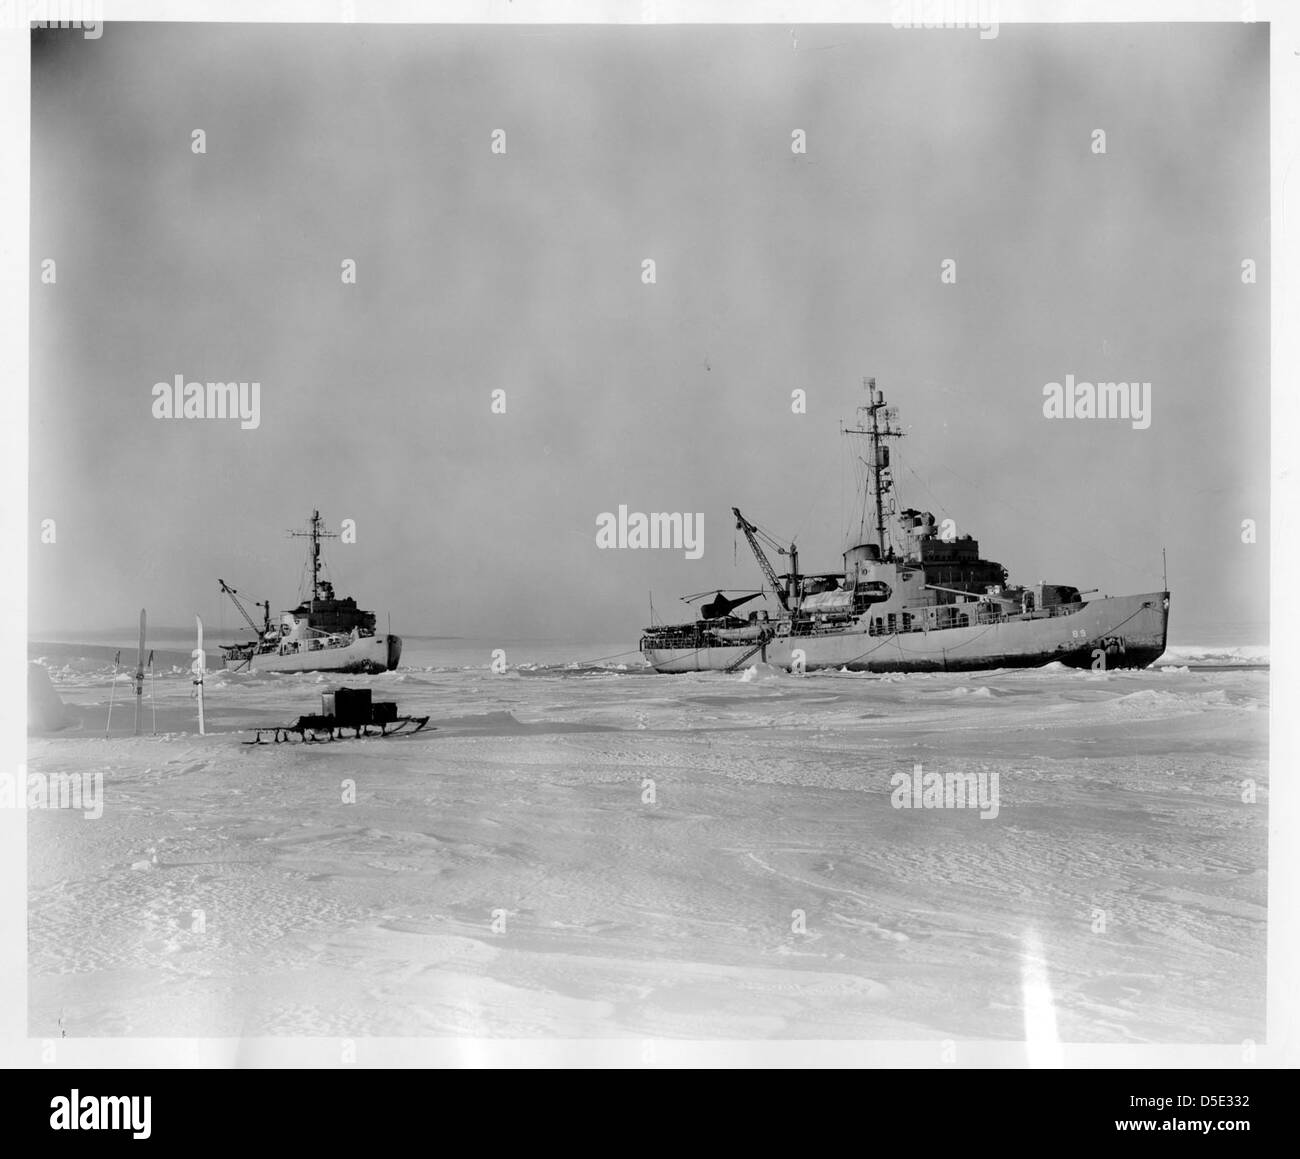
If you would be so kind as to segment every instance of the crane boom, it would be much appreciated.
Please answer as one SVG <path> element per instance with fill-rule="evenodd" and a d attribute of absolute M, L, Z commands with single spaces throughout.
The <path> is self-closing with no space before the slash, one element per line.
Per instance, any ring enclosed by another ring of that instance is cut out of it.
<path fill-rule="evenodd" d="M 238 598 L 238 593 L 219 577 L 219 583 L 222 589 L 231 599 L 255 635 L 260 636 L 261 632 Z"/>
<path fill-rule="evenodd" d="M 746 539 L 777 599 L 784 610 L 789 610 L 788 597 L 781 584 L 757 537 L 758 529 L 743 516 L 737 507 L 732 507 L 733 513 L 736 519 L 736 527 L 744 533 Z M 784 549 L 779 549 L 784 554 Z"/>

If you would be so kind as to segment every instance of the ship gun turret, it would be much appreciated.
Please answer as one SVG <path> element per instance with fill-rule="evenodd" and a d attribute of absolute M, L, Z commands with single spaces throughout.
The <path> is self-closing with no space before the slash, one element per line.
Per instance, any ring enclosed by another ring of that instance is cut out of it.
<path fill-rule="evenodd" d="M 960 596 L 969 601 L 991 601 L 1006 605 L 1020 606 L 1023 602 L 1021 598 L 988 592 L 984 593 L 978 593 L 932 584 L 925 584 L 924 587 L 930 590 L 940 591 Z"/>

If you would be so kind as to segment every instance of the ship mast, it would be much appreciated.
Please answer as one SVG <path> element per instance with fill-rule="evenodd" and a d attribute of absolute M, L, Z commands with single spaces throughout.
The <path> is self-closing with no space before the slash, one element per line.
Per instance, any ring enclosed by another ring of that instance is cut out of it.
<path fill-rule="evenodd" d="M 321 567 L 320 550 L 320 541 L 324 538 L 338 538 L 337 533 L 322 531 L 323 522 L 318 510 L 313 510 L 308 531 L 289 531 L 290 537 L 309 538 L 311 542 L 309 553 L 312 570 L 312 589 L 311 600 L 313 612 L 315 602 L 324 598 L 320 593 L 320 571 Z"/>
<path fill-rule="evenodd" d="M 886 541 L 884 497 L 893 488 L 889 450 L 886 439 L 904 437 L 904 433 L 896 428 L 897 412 L 886 404 L 883 393 L 877 390 L 875 377 L 865 377 L 862 381 L 868 397 L 868 403 L 857 408 L 859 427 L 842 429 L 844 434 L 867 435 L 870 453 L 867 464 L 870 474 L 869 492 L 874 498 L 876 535 L 881 559 L 892 558 L 894 553 Z"/>

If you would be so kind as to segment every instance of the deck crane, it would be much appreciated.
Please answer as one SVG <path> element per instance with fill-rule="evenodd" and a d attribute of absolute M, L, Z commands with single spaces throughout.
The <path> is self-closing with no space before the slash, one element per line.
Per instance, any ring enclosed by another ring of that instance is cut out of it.
<path fill-rule="evenodd" d="M 219 577 L 218 581 L 222 590 L 229 596 L 255 635 L 260 638 L 264 632 L 269 632 L 270 628 L 269 611 L 269 600 L 262 603 L 253 600 L 254 607 L 264 608 L 265 616 L 265 624 L 263 629 L 259 629 L 239 599 L 236 591 L 228 585 Z"/>
<path fill-rule="evenodd" d="M 796 601 L 796 589 L 798 581 L 798 550 L 793 543 L 787 548 L 745 518 L 736 506 L 731 509 L 736 519 L 736 528 L 743 532 L 764 574 L 783 610 L 792 611 L 791 603 Z M 781 555 L 790 557 L 791 565 L 787 586 L 783 589 L 778 576 L 764 552 L 760 539 L 770 548 Z"/>

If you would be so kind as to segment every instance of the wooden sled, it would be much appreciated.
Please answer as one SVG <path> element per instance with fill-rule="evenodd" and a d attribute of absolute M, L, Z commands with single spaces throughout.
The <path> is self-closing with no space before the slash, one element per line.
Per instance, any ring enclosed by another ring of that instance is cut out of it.
<path fill-rule="evenodd" d="M 274 743 L 324 743 L 339 739 L 357 739 L 392 736 L 404 732 L 415 733 L 426 727 L 430 717 L 398 716 L 395 702 L 371 702 L 370 691 L 344 688 L 322 694 L 322 714 L 301 716 L 293 725 L 264 727 L 255 730 L 255 740 L 242 742 L 249 745 L 272 743 L 263 739 L 263 734 L 271 734 Z"/>
<path fill-rule="evenodd" d="M 242 742 L 248 745 L 272 743 L 262 738 L 265 733 L 273 737 L 273 743 L 326 743 L 334 740 L 371 738 L 393 736 L 404 732 L 412 734 L 425 728 L 431 717 L 399 717 L 385 723 L 351 724 L 341 725 L 334 717 L 304 716 L 292 725 L 266 727 L 255 729 L 255 740 Z"/>

